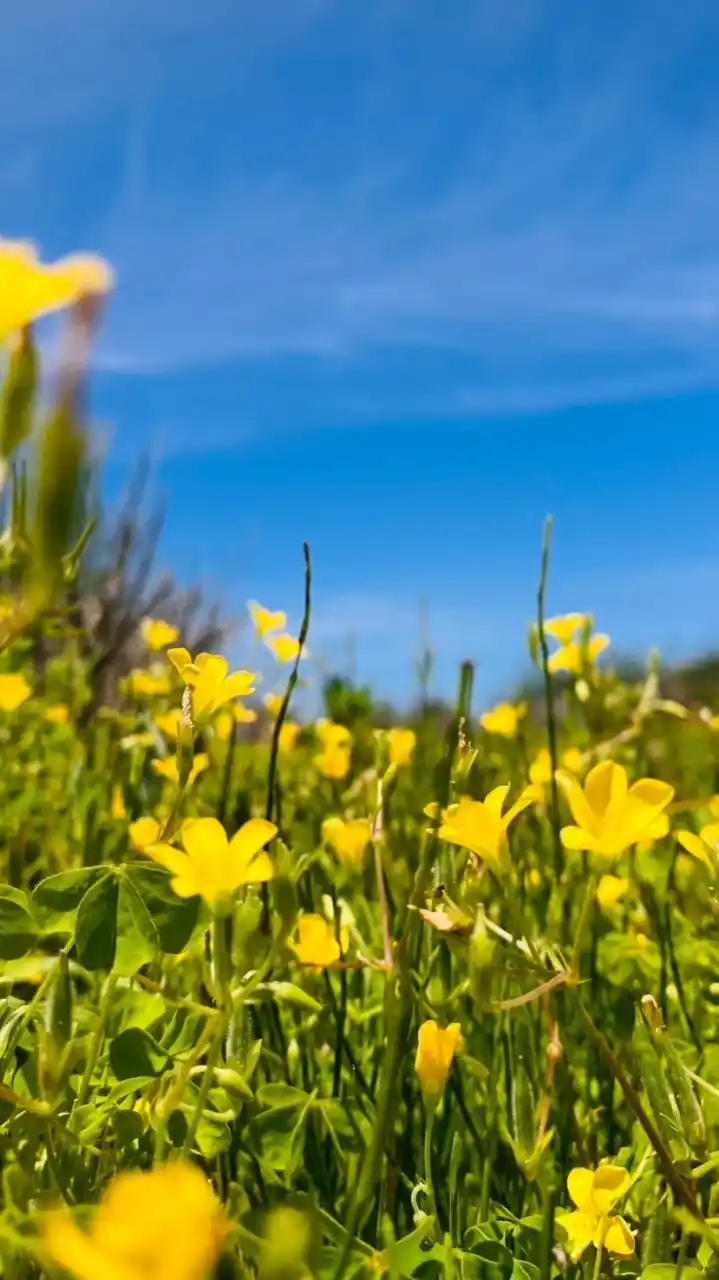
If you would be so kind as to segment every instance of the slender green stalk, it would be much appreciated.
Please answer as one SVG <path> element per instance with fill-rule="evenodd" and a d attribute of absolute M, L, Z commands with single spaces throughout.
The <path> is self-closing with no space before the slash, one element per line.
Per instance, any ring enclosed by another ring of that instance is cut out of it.
<path fill-rule="evenodd" d="M 105 989 L 100 1005 L 98 1023 L 92 1038 L 84 1072 L 74 1105 L 75 1109 L 83 1106 L 87 1099 L 96 1065 L 98 1061 L 104 1038 L 107 1020 L 117 980 L 115 976 L 110 974 L 106 982 Z"/>
<path fill-rule="evenodd" d="M 304 610 L 298 640 L 298 651 L 279 712 L 275 722 L 271 745 L 268 772 L 265 818 L 271 822 L 275 809 L 275 796 L 280 735 L 299 676 L 299 668 L 308 634 L 311 616 L 312 576 L 311 554 L 309 544 L 305 541 L 303 548 L 305 567 Z"/>
<path fill-rule="evenodd" d="M 434 1220 L 435 1238 L 440 1241 L 442 1236 L 433 1181 L 432 1168 L 432 1141 L 436 1111 L 435 1105 L 425 1109 L 424 1156 L 424 1172 L 430 1213 Z"/>
<path fill-rule="evenodd" d="M 537 619 L 538 637 L 542 661 L 549 755 L 551 762 L 551 819 L 554 855 L 554 870 L 557 881 L 561 878 L 564 862 L 560 833 L 561 824 L 556 773 L 558 762 L 557 736 L 552 677 L 549 668 L 549 653 L 545 629 L 545 607 L 553 525 L 553 518 L 549 515 L 545 521 L 543 539 L 540 578 L 537 599 Z"/>

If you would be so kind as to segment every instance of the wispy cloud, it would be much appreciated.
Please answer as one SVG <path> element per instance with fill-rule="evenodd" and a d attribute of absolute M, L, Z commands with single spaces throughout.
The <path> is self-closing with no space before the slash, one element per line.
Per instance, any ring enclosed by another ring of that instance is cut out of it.
<path fill-rule="evenodd" d="M 680 9 L 670 0 L 592 7 L 524 0 L 509 12 L 498 0 L 460 1 L 440 19 L 429 0 L 371 0 L 361 8 L 343 0 L 285 0 L 275 5 L 230 1 L 128 0 L 101 17 L 83 0 L 58 9 L 47 0 L 29 0 L 17 21 L 15 46 L 36 81 L 50 75 L 69 115 L 126 104 L 111 185 L 104 187 L 97 238 L 119 267 L 121 286 L 101 356 L 106 368 L 126 372 L 168 371 L 226 361 L 305 360 L 320 370 L 342 370 L 344 402 L 364 399 L 367 413 L 421 416 L 423 404 L 467 418 L 714 385 L 719 375 L 719 97 L 714 89 L 713 56 L 719 49 L 719 15 L 710 0 Z M 462 356 L 463 370 L 440 371 L 419 405 L 409 386 L 392 393 L 393 362 L 430 352 Z M 60 83 L 54 59 L 68 21 L 76 31 Z M 0 51 L 0 107 L 18 76 Z"/>

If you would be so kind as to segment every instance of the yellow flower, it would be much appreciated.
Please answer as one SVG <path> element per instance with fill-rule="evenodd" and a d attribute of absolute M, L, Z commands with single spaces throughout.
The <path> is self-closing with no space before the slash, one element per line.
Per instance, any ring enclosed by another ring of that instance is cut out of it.
<path fill-rule="evenodd" d="M 258 718 L 257 711 L 250 707 L 245 706 L 242 702 L 238 701 L 233 708 L 234 718 L 237 724 L 251 724 L 256 722 Z"/>
<path fill-rule="evenodd" d="M 569 747 L 561 754 L 561 763 L 564 768 L 571 773 L 581 774 L 585 768 L 583 753 L 576 747 Z"/>
<path fill-rule="evenodd" d="M 669 833 L 669 819 L 666 813 L 661 813 L 649 826 L 644 833 L 641 839 L 637 841 L 636 846 L 637 853 L 645 853 L 651 850 L 657 840 L 664 838 Z"/>
<path fill-rule="evenodd" d="M 18 673 L 0 674 L 0 711 L 14 711 L 28 699 L 32 691 L 25 677 Z M 0 299 L 0 310 L 3 303 Z"/>
<path fill-rule="evenodd" d="M 69 709 L 67 705 L 63 703 L 49 705 L 45 711 L 44 716 L 45 720 L 50 723 L 56 725 L 62 725 L 67 723 L 69 719 Z"/>
<path fill-rule="evenodd" d="M 563 828 L 561 832 L 562 843 L 568 850 L 587 850 L 613 860 L 647 834 L 674 797 L 674 788 L 666 783 L 648 778 L 641 779 L 628 788 L 627 771 L 610 759 L 595 766 L 588 774 L 583 787 L 575 778 L 560 775 L 576 825 Z"/>
<path fill-rule="evenodd" d="M 495 787 L 482 802 L 466 796 L 444 811 L 439 833 L 441 839 L 469 850 L 486 861 L 497 872 L 506 869 L 508 858 L 506 834 L 509 825 L 524 809 L 541 798 L 542 794 L 539 788 L 532 786 L 525 788 L 507 812 L 502 815 L 502 809 L 509 791 L 509 785 Z"/>
<path fill-rule="evenodd" d="M 315 731 L 322 745 L 325 749 L 329 748 L 349 746 L 352 736 L 350 731 L 346 726 L 324 719 L 319 719 L 315 725 Z"/>
<path fill-rule="evenodd" d="M 265 642 L 268 647 L 280 663 L 285 664 L 292 662 L 296 659 L 300 649 L 299 640 L 287 633 L 283 633 L 279 635 L 268 637 Z"/>
<path fill-rule="evenodd" d="M 612 908 L 621 900 L 629 886 L 629 879 L 609 874 L 605 874 L 600 878 L 596 893 L 596 900 L 600 907 L 605 910 Z"/>
<path fill-rule="evenodd" d="M 590 1244 L 624 1258 L 634 1253 L 634 1239 L 624 1219 L 611 1213 L 612 1205 L 628 1190 L 631 1180 L 627 1170 L 608 1164 L 599 1167 L 596 1171 L 586 1168 L 577 1168 L 571 1171 L 567 1180 L 568 1191 L 577 1210 L 558 1215 L 558 1220 L 567 1232 L 572 1258 L 576 1262 Z"/>
<path fill-rule="evenodd" d="M 341 946 L 337 939 L 335 926 L 326 921 L 322 916 L 315 914 L 299 916 L 296 940 L 291 944 L 301 963 L 316 968 L 326 968 L 336 963 L 341 959 L 342 951 L 347 949 L 349 942 L 348 929 L 341 927 Z"/>
<path fill-rule="evenodd" d="M 175 786 L 179 786 L 179 771 L 176 756 L 161 759 L 157 759 L 152 762 L 154 771 Z M 205 753 L 199 753 L 194 757 L 188 781 L 188 786 L 193 785 L 200 773 L 208 768 L 210 761 L 209 756 Z"/>
<path fill-rule="evenodd" d="M 545 621 L 544 626 L 545 633 L 558 641 L 561 645 L 565 645 L 572 641 L 591 624 L 591 615 L 576 612 L 554 617 Z"/>
<path fill-rule="evenodd" d="M 264 696 L 263 701 L 266 708 L 271 716 L 276 719 L 278 717 L 284 701 L 284 696 L 276 693 L 269 693 Z"/>
<path fill-rule="evenodd" d="M 362 869 L 365 852 L 370 841 L 372 832 L 371 822 L 367 819 L 355 819 L 347 820 L 334 816 L 324 820 L 322 826 L 322 837 L 333 849 L 341 863 L 349 869 L 356 872 Z"/>
<path fill-rule="evenodd" d="M 678 843 L 691 855 L 704 863 L 715 874 L 719 866 L 719 823 L 715 822 L 701 828 L 699 835 L 685 829 L 677 830 L 676 835 Z"/>
<path fill-rule="evenodd" d="M 262 819 L 254 818 L 247 821 L 229 842 L 221 822 L 213 818 L 186 819 L 181 829 L 180 838 L 184 852 L 165 844 L 152 844 L 143 851 L 171 872 L 173 889 L 178 896 L 185 898 L 201 895 L 210 906 L 230 895 L 241 885 L 265 882 L 274 877 L 274 867 L 264 847 L 278 833 L 275 825 Z"/>
<path fill-rule="evenodd" d="M 141 633 L 147 648 L 153 651 L 160 651 L 165 649 L 176 641 L 179 635 L 179 628 L 163 620 L 146 617 L 141 624 Z"/>
<path fill-rule="evenodd" d="M 296 746 L 301 730 L 301 726 L 293 722 L 287 721 L 282 724 L 280 730 L 278 746 L 280 751 L 284 753 L 289 753 L 293 751 Z"/>
<path fill-rule="evenodd" d="M 227 1230 L 222 1209 L 201 1169 L 178 1160 L 147 1172 L 135 1170 L 122 1173 L 114 1180 L 98 1209 L 88 1233 L 77 1226 L 66 1208 L 47 1214 L 43 1223 L 44 1245 L 54 1262 L 80 1280 L 204 1280 L 214 1272 Z"/>
<path fill-rule="evenodd" d="M 155 668 L 149 670 L 141 669 L 134 669 L 128 677 L 131 690 L 136 696 L 145 697 L 164 696 L 170 693 L 171 685 L 169 677 L 166 671 Z"/>
<path fill-rule="evenodd" d="M 38 259 L 35 247 L 27 243 L 0 239 L 0 342 L 5 342 L 17 332 L 41 317 L 73 305 L 85 296 L 106 293 L 112 288 L 113 278 L 110 266 L 100 258 L 89 255 L 72 255 L 53 264 L 42 264 Z"/>
<path fill-rule="evenodd" d="M 253 626 L 258 637 L 262 639 L 271 632 L 283 629 L 287 624 L 287 615 L 281 611 L 271 611 L 254 601 L 249 601 L 247 606 Z"/>
<path fill-rule="evenodd" d="M 130 840 L 134 848 L 140 852 L 145 852 L 149 846 L 154 844 L 158 841 L 161 831 L 161 823 L 156 819 L 149 816 L 137 820 L 129 824 L 129 832 Z"/>
<path fill-rule="evenodd" d="M 231 735 L 233 724 L 249 724 L 257 721 L 257 712 L 239 702 L 233 706 L 232 711 L 224 710 L 217 716 L 214 722 L 215 733 L 221 742 L 227 742 Z"/>
<path fill-rule="evenodd" d="M 171 739 L 176 739 L 180 731 L 181 717 L 181 712 L 174 710 L 162 714 L 155 717 L 155 723 L 157 727 L 164 736 Z"/>
<path fill-rule="evenodd" d="M 582 642 L 572 641 L 560 646 L 549 658 L 547 666 L 551 673 L 564 672 L 575 674 L 580 674 L 584 667 L 594 665 L 598 657 L 610 645 L 610 637 L 605 634 L 598 634 L 590 637 L 586 643 Z"/>
<path fill-rule="evenodd" d="M 411 729 L 393 728 L 388 731 L 386 736 L 389 746 L 389 754 L 390 764 L 399 767 L 405 765 L 410 761 L 416 745 L 416 734 Z"/>
<path fill-rule="evenodd" d="M 193 661 L 188 651 L 183 648 L 175 648 L 167 651 L 168 658 L 192 692 L 192 711 L 195 722 L 204 716 L 209 716 L 220 707 L 235 698 L 248 696 L 254 692 L 256 676 L 248 671 L 241 671 L 229 674 L 229 665 L 226 659 L 219 655 L 202 653 Z"/>
<path fill-rule="evenodd" d="M 529 767 L 529 777 L 532 784 L 539 786 L 544 786 L 550 783 L 552 775 L 551 762 L 551 756 L 548 748 L 542 748 L 538 753 L 534 760 Z"/>
<path fill-rule="evenodd" d="M 498 704 L 490 711 L 484 713 L 480 718 L 481 725 L 487 732 L 507 737 L 514 737 L 517 731 L 519 720 L 526 714 L 527 708 L 526 703 L 514 704 L 504 702 Z"/>
<path fill-rule="evenodd" d="M 423 1093 L 429 1098 L 437 1100 L 444 1090 L 455 1054 L 462 1046 L 463 1041 L 459 1023 L 453 1023 L 444 1029 L 440 1028 L 435 1020 L 428 1020 L 419 1027 L 415 1067 Z"/>
<path fill-rule="evenodd" d="M 326 778 L 339 781 L 346 777 L 350 769 L 351 755 L 349 747 L 341 745 L 327 746 L 325 750 L 313 757 L 318 769 Z"/>
<path fill-rule="evenodd" d="M 111 814 L 114 819 L 121 821 L 127 819 L 127 813 L 124 800 L 123 788 L 118 784 L 113 787 L 111 802 Z"/>

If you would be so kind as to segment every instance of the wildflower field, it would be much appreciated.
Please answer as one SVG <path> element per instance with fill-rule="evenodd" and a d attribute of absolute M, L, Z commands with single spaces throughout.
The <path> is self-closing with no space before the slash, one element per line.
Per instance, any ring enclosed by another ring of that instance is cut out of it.
<path fill-rule="evenodd" d="M 147 617 L 138 629 L 144 660 L 97 706 L 74 590 L 93 527 L 81 520 L 87 451 L 85 375 L 100 308 L 113 280 L 104 262 L 78 257 L 45 267 L 30 246 L 0 240 L 0 456 L 5 497 L 0 608 L 0 984 L 0 1262 L 7 1277 L 68 1274 L 80 1280 L 201 1280 L 205 1277 L 460 1277 L 505 1280 L 632 1274 L 655 1280 L 696 1280 L 719 1270 L 718 726 L 713 710 L 666 699 L 654 663 L 639 683 L 621 681 L 589 613 L 544 617 L 550 552 L 547 538 L 536 601 L 528 601 L 529 647 L 542 693 L 536 702 L 475 707 L 471 663 L 460 670 L 455 712 L 443 718 L 420 708 L 409 723 L 379 730 L 357 702 L 302 725 L 293 716 L 293 697 L 312 635 L 312 556 L 305 546 L 303 627 L 289 634 L 285 614 L 251 603 L 253 630 L 277 662 L 272 688 L 219 653 L 192 653 L 174 621 Z M 41 389 L 33 322 L 63 310 L 63 353 L 51 387 Z"/>

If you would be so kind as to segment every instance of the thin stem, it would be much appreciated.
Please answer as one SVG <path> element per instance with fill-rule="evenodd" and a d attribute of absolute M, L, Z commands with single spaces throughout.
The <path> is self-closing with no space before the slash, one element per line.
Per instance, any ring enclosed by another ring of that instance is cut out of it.
<path fill-rule="evenodd" d="M 268 821 L 272 821 L 274 810 L 280 735 L 289 707 L 292 695 L 299 677 L 299 668 L 310 625 L 312 574 L 310 546 L 306 541 L 303 546 L 305 569 L 304 611 L 298 639 L 298 651 L 285 693 L 274 727 L 269 760 L 265 817 Z"/>
<path fill-rule="evenodd" d="M 86 1102 L 95 1068 L 98 1061 L 104 1037 L 107 1020 L 110 1010 L 110 1005 L 114 992 L 117 979 L 112 973 L 107 980 L 100 1007 L 98 1024 L 94 1033 L 81 1083 L 75 1101 L 75 1108 L 79 1108 Z"/>
<path fill-rule="evenodd" d="M 432 1175 L 432 1140 L 436 1110 L 436 1106 L 431 1106 L 426 1109 L 426 1118 L 424 1138 L 424 1169 L 427 1194 L 431 1215 L 434 1221 L 436 1239 L 440 1240 L 442 1236 L 437 1207 Z"/>
<path fill-rule="evenodd" d="M 543 538 L 540 579 L 537 598 L 537 616 L 538 636 L 541 654 L 547 724 L 548 746 L 551 763 L 551 821 L 553 837 L 555 878 L 560 880 L 563 868 L 563 855 L 560 832 L 559 800 L 556 773 L 558 765 L 557 734 L 554 706 L 552 677 L 549 668 L 549 653 L 545 629 L 545 606 L 553 526 L 553 519 L 549 515 L 545 521 Z"/>

